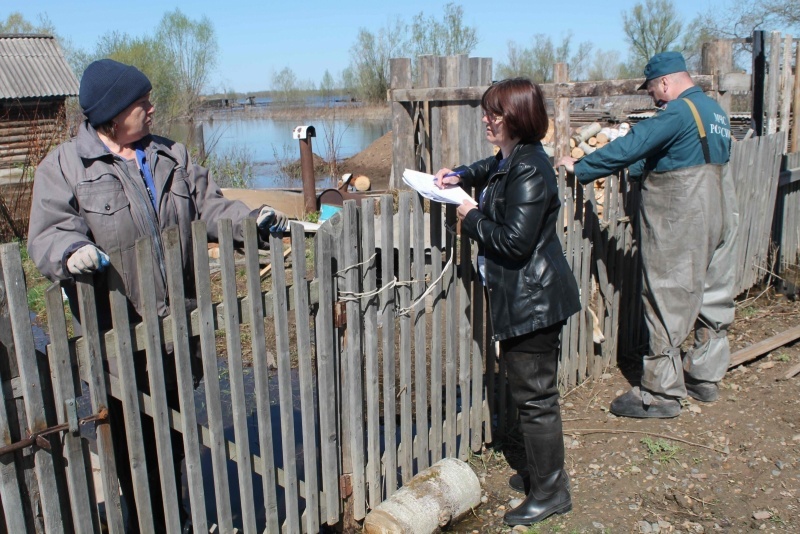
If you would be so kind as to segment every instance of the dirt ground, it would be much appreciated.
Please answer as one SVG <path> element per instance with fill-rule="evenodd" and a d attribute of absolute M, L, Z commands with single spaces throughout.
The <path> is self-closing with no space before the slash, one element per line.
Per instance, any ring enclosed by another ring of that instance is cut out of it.
<path fill-rule="evenodd" d="M 355 176 L 364 175 L 370 178 L 373 191 L 381 191 L 389 189 L 389 181 L 392 164 L 392 132 L 389 131 L 362 151 L 350 158 L 345 159 L 340 165 L 341 173 L 351 173 Z"/>
<path fill-rule="evenodd" d="M 566 462 L 572 485 L 573 509 L 569 514 L 553 517 L 533 527 L 516 527 L 516 531 L 536 533 L 555 532 L 571 533 L 742 532 L 757 530 L 800 532 L 800 376 L 782 381 L 788 370 L 800 363 L 800 343 L 782 346 L 757 360 L 729 371 L 722 383 L 720 399 L 710 405 L 688 399 L 679 417 L 669 420 L 636 420 L 615 417 L 607 411 L 611 400 L 631 387 L 618 368 L 611 369 L 598 381 L 589 382 L 563 395 L 562 406 L 566 447 Z M 502 514 L 522 496 L 507 487 L 508 478 L 524 457 L 519 439 L 513 436 L 469 460 L 482 483 L 483 503 L 471 516 L 449 529 L 454 532 L 511 532 L 502 522 Z M 762 295 L 755 303 L 737 306 L 737 319 L 730 333 L 733 352 L 800 324 L 800 303 L 781 296 Z"/>

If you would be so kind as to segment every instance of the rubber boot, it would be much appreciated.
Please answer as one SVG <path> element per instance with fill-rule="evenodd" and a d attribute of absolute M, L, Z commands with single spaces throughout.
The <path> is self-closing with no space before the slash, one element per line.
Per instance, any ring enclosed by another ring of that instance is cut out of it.
<path fill-rule="evenodd" d="M 564 445 L 557 386 L 558 350 L 542 353 L 512 351 L 502 354 L 506 362 L 510 392 L 519 413 L 520 427 L 524 438 L 530 485 L 526 498 L 519 506 L 505 514 L 504 522 L 509 525 L 527 525 L 540 521 L 553 514 L 568 512 L 572 506 L 571 499 L 564 470 Z"/>
<path fill-rule="evenodd" d="M 520 470 L 510 477 L 508 483 L 510 488 L 526 496 L 530 489 L 530 478 L 526 467 Z M 570 482 L 568 474 L 564 469 L 563 475 L 566 480 L 567 489 L 570 490 Z"/>

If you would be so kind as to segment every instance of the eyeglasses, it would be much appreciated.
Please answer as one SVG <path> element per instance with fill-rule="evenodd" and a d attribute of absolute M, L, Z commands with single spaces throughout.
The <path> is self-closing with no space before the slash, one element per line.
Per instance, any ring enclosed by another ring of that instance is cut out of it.
<path fill-rule="evenodd" d="M 488 110 L 484 110 L 483 113 L 484 117 L 486 117 L 487 121 L 491 123 L 497 123 L 502 122 L 504 116 L 500 115 L 496 115 Z"/>

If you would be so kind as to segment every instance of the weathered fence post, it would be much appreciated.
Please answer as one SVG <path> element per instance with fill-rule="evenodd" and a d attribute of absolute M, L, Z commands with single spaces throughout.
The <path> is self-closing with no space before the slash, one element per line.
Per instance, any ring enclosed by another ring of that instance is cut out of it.
<path fill-rule="evenodd" d="M 399 102 L 391 101 L 392 114 L 393 152 L 393 163 L 389 185 L 390 189 L 407 189 L 401 179 L 405 166 L 411 163 L 414 157 L 413 136 L 413 120 L 412 111 L 413 107 L 411 102 Z M 411 73 L 411 62 L 409 58 L 395 58 L 390 60 L 390 89 L 408 89 L 412 88 Z"/>
<path fill-rule="evenodd" d="M 732 71 L 733 66 L 732 47 L 732 40 L 716 40 L 702 44 L 702 60 L 701 73 L 715 76 L 712 89 L 706 93 L 711 97 L 717 100 L 724 111 L 729 114 L 731 105 L 731 95 L 727 92 L 720 91 L 724 75 Z"/>

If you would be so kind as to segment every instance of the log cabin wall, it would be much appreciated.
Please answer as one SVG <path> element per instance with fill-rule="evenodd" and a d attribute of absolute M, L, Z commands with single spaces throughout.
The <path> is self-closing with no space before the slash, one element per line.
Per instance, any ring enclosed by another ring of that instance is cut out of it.
<path fill-rule="evenodd" d="M 65 97 L 48 99 L 0 100 L 0 242 L 15 238 L 22 239 L 26 236 L 29 216 L 33 174 L 37 166 L 50 150 L 68 137 L 65 110 Z"/>

